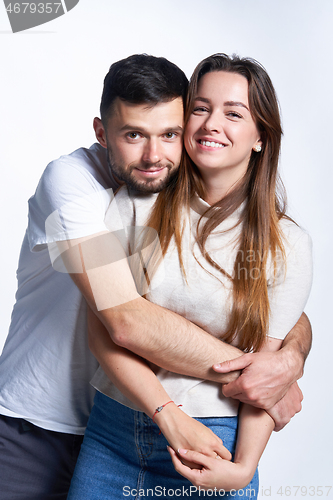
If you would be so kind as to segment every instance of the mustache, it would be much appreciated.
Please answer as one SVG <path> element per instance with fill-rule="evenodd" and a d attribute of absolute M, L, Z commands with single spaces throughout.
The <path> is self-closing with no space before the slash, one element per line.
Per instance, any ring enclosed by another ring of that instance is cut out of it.
<path fill-rule="evenodd" d="M 168 163 L 165 164 L 161 162 L 155 162 L 157 163 L 134 164 L 130 166 L 131 171 L 135 169 L 144 170 L 144 171 L 155 170 L 159 169 L 166 168 L 170 169 L 172 166 L 172 164 L 168 162 Z"/>

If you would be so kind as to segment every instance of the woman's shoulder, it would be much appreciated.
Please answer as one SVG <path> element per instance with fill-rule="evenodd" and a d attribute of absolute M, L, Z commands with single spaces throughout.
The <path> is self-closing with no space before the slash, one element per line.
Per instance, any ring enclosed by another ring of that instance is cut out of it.
<path fill-rule="evenodd" d="M 312 245 L 312 241 L 310 236 L 308 232 L 289 217 L 285 216 L 280 219 L 279 223 L 280 229 L 282 233 L 284 246 L 287 253 L 292 249 L 296 247 L 302 247 L 305 249 L 311 249 Z"/>

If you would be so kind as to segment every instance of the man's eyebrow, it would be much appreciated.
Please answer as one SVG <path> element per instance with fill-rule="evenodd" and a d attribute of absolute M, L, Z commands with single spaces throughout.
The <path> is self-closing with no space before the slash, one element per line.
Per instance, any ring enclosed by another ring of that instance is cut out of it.
<path fill-rule="evenodd" d="M 170 127 L 164 130 L 163 133 L 176 132 L 181 132 L 183 131 L 183 127 L 179 125 L 178 126 L 172 127 Z"/>
<path fill-rule="evenodd" d="M 243 107 L 249 111 L 249 108 L 243 103 L 239 101 L 226 101 L 225 103 L 224 101 L 224 106 L 238 106 Z M 210 100 L 204 97 L 201 97 L 199 96 L 195 98 L 195 101 L 199 101 L 207 103 L 210 103 Z"/>
<path fill-rule="evenodd" d="M 119 130 L 124 131 L 132 131 L 139 132 L 143 134 L 147 133 L 147 129 L 146 129 L 142 127 L 130 124 L 126 124 Z M 171 132 L 181 132 L 183 131 L 183 127 L 179 125 L 178 125 L 174 127 L 169 127 L 165 129 L 164 129 L 160 132 L 163 134 Z"/>
<path fill-rule="evenodd" d="M 126 124 L 121 127 L 120 131 L 133 131 L 142 132 L 142 133 L 147 131 L 143 128 L 142 127 L 130 124 Z"/>

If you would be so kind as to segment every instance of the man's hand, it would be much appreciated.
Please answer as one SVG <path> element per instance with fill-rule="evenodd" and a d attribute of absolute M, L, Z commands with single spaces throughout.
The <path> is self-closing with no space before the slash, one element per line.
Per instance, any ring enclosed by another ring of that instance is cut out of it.
<path fill-rule="evenodd" d="M 282 348 L 281 350 L 274 352 L 263 352 L 246 354 L 236 359 L 212 366 L 215 371 L 223 373 L 236 370 L 243 370 L 240 376 L 236 381 L 223 385 L 223 394 L 227 397 L 231 397 L 239 400 L 247 404 L 267 410 L 271 408 L 284 397 L 290 386 L 299 378 L 300 374 L 299 366 L 295 363 L 291 363 L 289 357 L 284 355 Z"/>
<path fill-rule="evenodd" d="M 236 359 L 213 365 L 213 369 L 220 373 L 233 373 L 237 370 L 242 370 L 240 377 L 236 380 L 224 385 L 223 392 L 225 396 L 236 398 L 243 402 L 266 410 L 274 420 L 276 425 L 275 430 L 281 430 L 300 409 L 303 396 L 296 382 L 303 374 L 304 364 L 311 347 L 312 337 L 311 325 L 304 312 L 297 323 L 282 342 L 282 346 L 278 347 L 278 340 L 269 338 L 267 343 L 261 351 L 257 353 L 246 354 Z"/>
<path fill-rule="evenodd" d="M 289 389 L 284 397 L 270 409 L 266 411 L 273 419 L 275 423 L 274 431 L 280 431 L 291 419 L 295 414 L 301 411 L 302 407 L 303 394 L 298 385 L 296 381 Z"/>
<path fill-rule="evenodd" d="M 295 356 L 292 350 L 283 348 L 273 352 L 265 350 L 257 353 L 246 354 L 236 359 L 212 366 L 215 370 L 222 373 L 237 370 L 242 370 L 240 377 L 235 381 L 224 385 L 222 390 L 225 396 L 234 398 L 251 405 L 266 410 L 275 422 L 275 431 L 281 430 L 301 408 L 303 396 L 296 381 L 302 375 L 304 362 L 301 356 Z"/>

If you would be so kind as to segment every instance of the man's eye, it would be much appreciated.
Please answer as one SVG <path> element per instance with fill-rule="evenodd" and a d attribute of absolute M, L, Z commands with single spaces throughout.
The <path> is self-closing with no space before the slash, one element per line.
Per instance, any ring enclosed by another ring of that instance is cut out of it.
<path fill-rule="evenodd" d="M 174 139 L 176 137 L 176 133 L 172 132 L 169 132 L 165 134 L 165 137 L 168 139 Z"/>
<path fill-rule="evenodd" d="M 139 137 L 139 133 L 135 132 L 129 132 L 127 135 L 128 138 L 133 139 L 138 139 Z"/>

